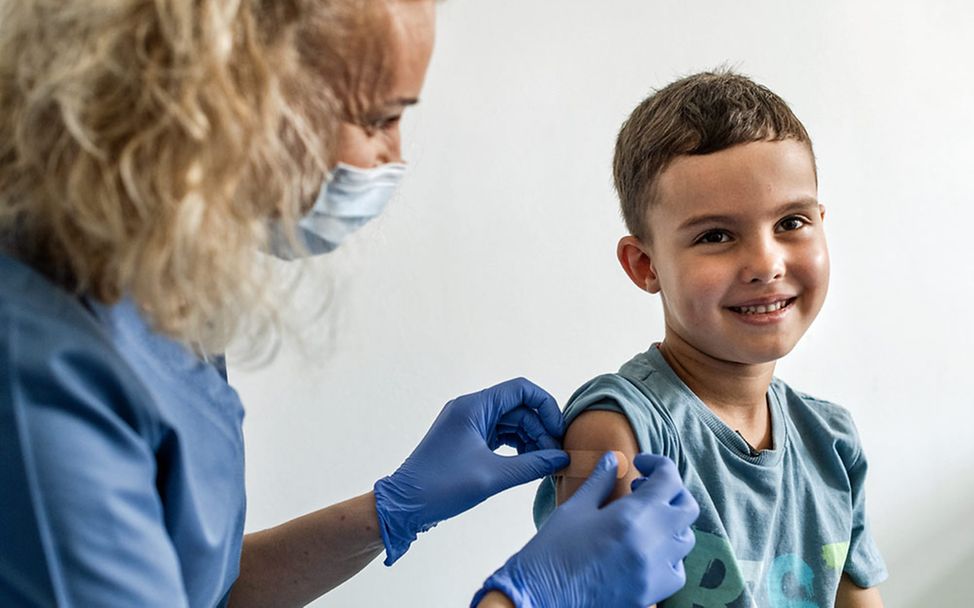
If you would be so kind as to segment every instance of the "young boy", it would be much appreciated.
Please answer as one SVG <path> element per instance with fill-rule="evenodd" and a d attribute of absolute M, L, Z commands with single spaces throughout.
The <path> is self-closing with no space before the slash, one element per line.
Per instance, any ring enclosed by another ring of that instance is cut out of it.
<path fill-rule="evenodd" d="M 621 129 L 615 151 L 614 176 L 629 234 L 620 240 L 617 251 L 620 264 L 637 287 L 662 298 L 665 338 L 622 366 L 618 373 L 599 376 L 579 389 L 566 407 L 566 450 L 619 450 L 630 458 L 641 451 L 670 456 L 702 510 L 693 527 L 697 545 L 685 561 L 686 587 L 660 605 L 667 607 L 882 607 L 877 584 L 886 578 L 886 568 L 870 534 L 865 512 L 863 486 L 867 466 L 851 416 L 845 409 L 795 390 L 773 376 L 776 361 L 789 353 L 820 311 L 828 287 L 829 261 L 823 226 L 824 208 L 817 200 L 817 176 L 811 142 L 804 127 L 780 97 L 745 77 L 727 72 L 697 74 L 673 83 L 641 102 Z M 565 501 L 585 480 L 559 476 L 543 483 L 534 508 L 539 526 L 557 502 Z M 634 471 L 620 481 L 612 498 L 628 494 Z"/>

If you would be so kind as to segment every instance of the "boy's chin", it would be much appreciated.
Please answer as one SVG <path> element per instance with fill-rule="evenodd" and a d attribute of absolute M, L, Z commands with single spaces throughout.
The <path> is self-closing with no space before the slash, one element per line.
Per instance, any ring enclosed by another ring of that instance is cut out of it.
<path fill-rule="evenodd" d="M 736 365 L 766 365 L 774 363 L 792 351 L 795 344 L 748 346 L 738 344 L 730 347 L 723 345 L 718 346 L 710 345 L 695 346 L 694 349 L 712 359 Z"/>
<path fill-rule="evenodd" d="M 797 344 L 802 335 L 751 336 L 731 335 L 716 332 L 710 335 L 704 335 L 697 333 L 678 337 L 677 344 L 682 342 L 685 347 L 716 360 L 739 365 L 761 365 L 772 364 L 789 354 Z M 667 338 L 668 343 L 672 334 L 668 331 Z"/>
<path fill-rule="evenodd" d="M 731 360 L 741 364 L 750 365 L 757 365 L 774 363 L 789 354 L 793 349 L 797 342 L 796 341 L 785 343 L 778 343 L 754 345 L 738 345 L 732 350 L 734 351 L 731 355 Z"/>
<path fill-rule="evenodd" d="M 712 342 L 706 345 L 695 346 L 697 350 L 715 359 L 729 363 L 740 365 L 764 365 L 776 362 L 791 352 L 798 340 L 774 340 L 754 343 L 739 342 L 716 344 Z"/>

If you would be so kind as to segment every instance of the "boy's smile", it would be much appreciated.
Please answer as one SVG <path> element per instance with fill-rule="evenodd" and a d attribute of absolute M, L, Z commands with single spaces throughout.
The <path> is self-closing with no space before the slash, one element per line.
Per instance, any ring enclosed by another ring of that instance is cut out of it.
<path fill-rule="evenodd" d="M 829 261 L 823 228 L 824 208 L 818 204 L 816 176 L 809 147 L 794 140 L 751 142 L 710 154 L 678 157 L 660 174 L 655 200 L 647 214 L 649 243 L 641 243 L 632 236 L 619 242 L 619 259 L 637 285 L 653 293 L 660 292 L 663 300 L 667 342 L 677 341 L 718 360 L 746 364 L 770 363 L 789 353 L 820 311 L 828 287 Z"/>

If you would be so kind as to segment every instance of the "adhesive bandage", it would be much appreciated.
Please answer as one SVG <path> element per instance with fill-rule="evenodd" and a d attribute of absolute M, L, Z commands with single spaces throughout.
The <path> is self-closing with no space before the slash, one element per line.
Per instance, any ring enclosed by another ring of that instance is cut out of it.
<path fill-rule="evenodd" d="M 568 450 L 567 452 L 571 460 L 569 465 L 565 468 L 555 473 L 555 476 L 571 478 L 586 478 L 590 475 L 601 458 L 605 451 L 593 450 Z M 617 479 L 621 479 L 625 477 L 628 472 L 630 464 L 628 459 L 621 451 L 612 451 L 616 456 L 618 467 L 616 475 Z"/>

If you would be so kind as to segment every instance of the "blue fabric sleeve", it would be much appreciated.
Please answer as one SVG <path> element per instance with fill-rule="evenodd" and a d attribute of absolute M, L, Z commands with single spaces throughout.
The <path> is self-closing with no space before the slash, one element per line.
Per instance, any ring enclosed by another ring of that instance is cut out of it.
<path fill-rule="evenodd" d="M 125 381 L 125 364 L 109 349 L 94 343 L 89 334 L 72 341 L 70 325 L 54 328 L 19 322 L 17 317 L 0 315 L 0 375 L 0 507 L 4 520 L 0 526 L 0 606 L 184 606 L 188 604 L 176 554 L 165 528 L 161 503 L 155 484 L 157 474 L 152 442 L 145 437 L 150 434 L 133 403 L 140 393 Z"/>
<path fill-rule="evenodd" d="M 843 569 L 857 586 L 864 588 L 876 586 L 888 577 L 886 565 L 871 533 L 866 512 L 865 497 L 865 483 L 868 467 L 858 430 L 851 414 L 847 409 L 830 402 L 799 392 L 801 398 L 814 406 L 814 410 L 824 421 L 822 428 L 827 430 L 832 438 L 847 475 L 849 486 L 849 498 L 852 510 L 852 517 L 848 551 Z"/>
<path fill-rule="evenodd" d="M 572 397 L 566 407 L 564 413 L 566 428 L 584 411 L 595 410 L 610 411 L 623 414 L 628 419 L 630 427 L 636 439 L 640 451 L 667 456 L 680 465 L 679 441 L 671 420 L 663 407 L 656 403 L 630 380 L 621 374 L 607 374 L 595 378 L 577 391 Z"/>
<path fill-rule="evenodd" d="M 849 479 L 852 491 L 851 496 L 853 510 L 852 528 L 848 555 L 843 569 L 857 586 L 864 588 L 876 586 L 887 578 L 887 569 L 870 531 L 866 515 L 864 483 L 868 466 L 865 455 L 860 447 L 856 458 L 848 468 Z"/>

